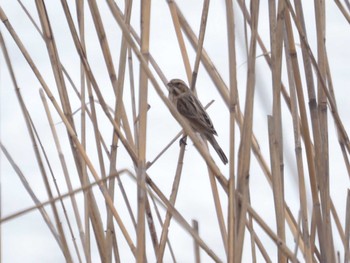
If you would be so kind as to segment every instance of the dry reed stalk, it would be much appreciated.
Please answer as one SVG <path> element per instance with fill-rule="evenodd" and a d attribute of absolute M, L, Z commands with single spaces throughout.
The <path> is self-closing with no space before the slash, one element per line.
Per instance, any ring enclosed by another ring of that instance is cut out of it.
<path fill-rule="evenodd" d="M 307 203 L 304 169 L 302 156 L 301 133 L 301 129 L 299 119 L 296 91 L 295 84 L 296 86 L 296 81 L 294 78 L 293 62 L 292 59 L 296 54 L 293 37 L 293 36 L 287 32 L 291 32 L 291 23 L 289 13 L 287 9 L 285 11 L 285 24 L 286 28 L 285 33 L 285 52 L 286 56 L 290 95 L 291 109 L 294 131 L 295 152 L 296 158 L 296 162 L 298 174 L 299 191 L 300 209 L 300 215 L 302 227 L 302 236 L 304 244 L 304 255 L 305 261 L 309 263 L 312 262 L 312 255 L 308 222 Z"/>
<path fill-rule="evenodd" d="M 329 183 L 329 150 L 328 139 L 327 102 L 327 98 L 322 86 L 324 85 L 319 77 L 318 79 L 317 85 L 318 99 L 318 108 L 320 124 L 321 142 L 322 154 L 323 172 L 320 179 L 320 194 L 322 202 L 322 211 L 325 235 L 327 238 L 326 242 L 328 261 L 335 261 L 335 254 L 332 230 L 330 219 L 331 215 L 330 216 L 331 205 Z M 325 3 L 321 1 L 315 1 L 315 15 L 316 21 L 317 45 L 317 61 L 320 74 L 326 78 L 327 71 L 326 64 L 327 53 L 326 52 L 325 41 L 326 37 L 325 32 Z"/>
<path fill-rule="evenodd" d="M 278 1 L 277 7 L 278 9 L 276 13 L 276 5 L 275 1 L 269 1 L 269 13 L 270 31 L 272 75 L 273 101 L 272 109 L 273 115 L 268 118 L 268 124 L 270 148 L 271 166 L 271 170 L 273 186 L 273 191 L 275 206 L 275 210 L 277 229 L 277 233 L 280 238 L 285 241 L 284 190 L 283 184 L 284 180 L 283 149 L 282 128 L 281 111 L 281 87 L 282 55 L 284 23 L 284 1 Z M 287 260 L 283 253 L 279 249 L 278 254 L 278 262 L 287 262 Z"/>
<path fill-rule="evenodd" d="M 204 0 L 203 5 L 201 20 L 200 29 L 198 40 L 198 46 L 196 54 L 195 63 L 194 63 L 192 75 L 190 84 L 190 88 L 196 95 L 195 87 L 196 89 L 196 83 L 198 72 L 201 55 L 203 47 L 205 33 L 206 29 L 208 13 L 210 0 Z M 178 17 L 177 19 L 177 24 L 178 22 Z"/>
<path fill-rule="evenodd" d="M 146 256 L 145 239 L 145 218 L 147 197 L 145 192 L 146 178 L 146 143 L 147 121 L 148 95 L 148 78 L 143 66 L 140 64 L 139 108 L 138 137 L 138 143 L 137 148 L 138 152 L 137 173 L 137 179 L 138 181 L 137 188 L 137 246 L 136 263 L 144 262 Z M 150 34 L 150 1 L 141 1 L 141 42 L 140 51 L 141 55 L 145 60 L 145 66 L 148 67 L 148 58 Z M 127 33 L 123 32 L 125 36 Z"/>
<path fill-rule="evenodd" d="M 181 31 L 181 27 L 179 21 L 179 19 L 175 2 L 171 1 L 168 1 L 168 4 L 172 18 L 173 23 L 176 34 L 178 41 L 182 57 L 184 63 L 185 69 L 187 75 L 188 83 L 191 83 L 191 79 L 192 77 L 190 64 L 188 56 L 183 37 Z"/>
<path fill-rule="evenodd" d="M 242 130 L 242 135 L 239 148 L 238 157 L 237 187 L 237 192 L 241 194 L 242 198 L 237 203 L 237 241 L 235 249 L 235 256 L 236 262 L 241 262 L 242 259 L 243 243 L 245 231 L 245 221 L 248 203 L 249 174 L 250 158 L 250 151 L 252 143 L 252 129 L 255 83 L 255 66 L 256 48 L 257 40 L 256 42 L 259 8 L 259 1 L 257 1 L 251 6 L 252 22 L 252 33 L 250 41 L 248 60 L 247 87 L 245 107 L 244 115 L 245 117 Z"/>
<path fill-rule="evenodd" d="M 62 65 L 63 71 L 71 85 L 80 99 L 81 103 L 81 138 L 82 146 L 86 152 L 86 114 L 87 112 L 91 120 L 92 118 L 91 114 L 88 110 L 85 104 L 86 92 L 86 86 L 91 85 L 88 80 L 86 76 L 84 71 L 84 67 L 82 63 L 80 63 L 80 93 L 75 87 L 74 83 L 68 73 Z M 91 263 L 92 259 L 91 258 L 90 230 L 90 220 L 89 215 L 91 210 L 90 208 L 89 197 L 93 194 L 88 190 L 83 193 L 84 199 L 84 217 L 85 235 L 84 244 L 85 242 L 84 250 L 86 257 L 86 262 Z M 76 2 L 77 12 L 77 16 L 79 32 L 79 36 L 83 46 L 85 47 L 85 26 L 84 19 L 85 15 L 84 6 L 84 1 L 80 0 Z M 83 186 L 88 185 L 89 181 L 85 162 L 82 159 L 81 164 L 81 169 L 82 177 L 81 182 Z M 99 240 L 97 238 L 97 243 Z"/>
<path fill-rule="evenodd" d="M 170 204 L 174 206 L 175 206 L 175 203 L 179 187 L 181 177 L 182 173 L 183 161 L 185 153 L 185 144 L 182 144 L 180 149 L 175 175 L 173 182 L 172 189 L 169 199 Z M 163 259 L 165 247 L 165 242 L 166 242 L 168 238 L 168 234 L 170 223 L 172 216 L 169 209 L 168 209 L 163 223 L 161 235 L 159 243 L 159 247 L 157 257 L 157 263 L 163 262 Z"/>
<path fill-rule="evenodd" d="M 227 243 L 227 262 L 231 263 L 235 263 L 235 259 L 236 235 L 236 219 L 235 178 L 235 131 L 236 113 L 236 109 L 238 101 L 237 94 L 238 94 L 237 89 L 236 62 L 235 34 L 234 21 L 234 13 L 233 4 L 232 0 L 225 0 L 226 8 L 226 19 L 228 40 L 229 64 L 229 71 L 230 83 L 229 81 L 230 93 L 229 109 L 230 111 L 230 135 L 229 170 L 228 193 L 228 204 Z"/>
<path fill-rule="evenodd" d="M 246 226 L 250 233 L 250 240 L 251 252 L 252 262 L 256 262 L 256 250 L 255 246 L 256 238 L 258 239 L 255 233 L 253 226 L 253 221 L 251 216 L 249 215 L 247 220 L 246 222 Z"/>
<path fill-rule="evenodd" d="M 200 252 L 198 243 L 194 240 L 194 249 L 195 261 L 196 263 L 200 263 L 201 262 L 200 257 Z M 194 230 L 198 235 L 199 233 L 199 225 L 197 220 L 192 220 L 192 226 Z"/>

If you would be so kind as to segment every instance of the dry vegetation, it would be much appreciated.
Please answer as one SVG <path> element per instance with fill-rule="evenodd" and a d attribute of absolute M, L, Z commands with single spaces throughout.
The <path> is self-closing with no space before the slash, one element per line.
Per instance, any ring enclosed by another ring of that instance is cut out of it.
<path fill-rule="evenodd" d="M 201 75 L 199 64 L 206 71 L 222 100 L 215 102 L 224 104 L 228 113 L 229 129 L 227 143 L 229 163 L 226 167 L 217 165 L 205 145 L 169 102 L 166 87 L 168 80 L 161 68 L 150 52 L 152 14 L 150 1 L 117 3 L 111 0 L 105 1 L 114 20 L 115 29 L 122 32 L 118 51 L 109 44 L 97 0 L 78 0 L 68 6 L 66 0 L 61 1 L 65 22 L 73 39 L 77 56 L 71 58 L 80 68 L 80 81 L 76 80 L 61 61 L 52 25 L 58 21 L 51 21 L 43 0 L 35 1 L 40 24 L 36 24 L 31 13 L 22 2 L 18 0 L 18 7 L 26 11 L 28 27 L 36 27 L 46 45 L 55 82 L 49 84 L 27 49 L 25 40 L 15 30 L 2 7 L 0 14 L 8 40 L 1 35 L 1 46 L 6 65 L 24 117 L 36 160 L 46 189 L 47 200 L 39 200 L 26 171 L 7 149 L 7 141 L 1 141 L 2 160 L 10 163 L 35 205 L 11 214 L 1 214 L 1 224 L 16 220 L 31 211 L 38 210 L 51 232 L 67 262 L 91 262 L 94 254 L 102 262 L 126 262 L 123 256 L 126 250 L 139 262 L 152 261 L 163 262 L 175 262 L 178 255 L 185 252 L 171 248 L 174 241 L 169 236 L 176 222 L 195 242 L 188 261 L 200 262 L 204 253 L 215 262 L 241 262 L 246 252 L 252 261 L 304 262 L 349 262 L 350 208 L 350 194 L 348 190 L 345 207 L 333 202 L 330 187 L 335 177 L 330 173 L 329 148 L 337 148 L 342 154 L 342 162 L 350 176 L 350 144 L 346 128 L 338 112 L 325 41 L 325 2 L 314 0 L 316 48 L 312 49 L 308 41 L 301 0 L 268 1 L 268 21 L 259 20 L 260 1 L 225 1 L 229 77 L 223 78 L 203 47 L 208 40 L 205 35 L 208 20 L 209 0 L 197 4 L 203 9 L 199 30 L 193 30 L 175 2 L 167 1 L 173 25 L 168 31 L 175 30 L 188 82 L 194 87 Z M 200 217 L 192 221 L 184 212 L 177 209 L 176 201 L 181 179 L 186 161 L 192 159 L 184 149 L 193 143 L 203 160 L 200 164 L 207 167 L 211 191 L 206 194 L 215 203 L 215 215 L 224 256 L 218 254 L 201 235 L 209 226 L 202 226 Z M 66 186 L 58 185 L 54 179 L 59 173 L 50 164 L 53 153 L 46 154 L 44 145 L 31 116 L 33 108 L 28 109 L 16 79 L 22 69 L 13 67 L 7 44 L 17 45 L 41 85 L 40 94 L 47 118 L 52 134 L 51 145 L 55 144 Z M 146 148 L 158 143 L 156 137 L 147 136 L 149 100 L 151 89 L 167 108 L 189 137 L 188 144 L 177 147 L 181 131 L 151 161 Z M 265 59 L 270 71 L 264 74 L 271 76 L 271 114 L 268 118 L 268 156 L 262 151 L 254 131 L 259 132 L 254 123 L 256 86 L 256 61 Z M 91 67 L 85 41 L 86 30 L 96 31 L 103 57 L 114 96 L 108 97 Z M 274 199 L 270 206 L 276 221 L 270 222 L 256 208 L 262 205 L 251 200 L 251 163 L 254 158 L 261 167 L 253 173 L 266 178 L 266 188 Z M 240 88 L 238 80 L 235 16 L 242 17 L 246 47 L 246 65 L 245 86 Z M 296 174 L 286 173 L 284 164 L 286 158 L 283 140 L 283 111 L 288 112 L 292 123 L 288 128 L 294 139 L 293 163 Z M 169 178 L 175 172 L 174 180 L 163 190 L 154 180 L 157 176 L 149 172 L 151 167 L 156 167 L 163 157 L 177 169 L 161 172 Z M 293 189 L 299 207 L 297 213 L 289 208 L 290 201 L 286 196 L 286 176 L 297 178 L 297 186 Z M 350 22 L 349 2 L 334 1 L 344 19 L 344 23 Z M 131 11 L 139 4 L 140 35 L 130 23 Z M 260 23 L 269 24 L 270 47 L 262 39 L 258 29 Z M 339 144 L 329 145 L 330 128 L 329 118 L 334 121 Z M 95 28 L 86 28 L 84 22 L 90 15 Z M 56 131 L 58 119 L 65 128 L 65 133 Z M 70 147 L 63 150 L 60 143 L 68 139 Z M 192 62 L 188 53 L 192 46 L 196 53 Z M 178 155 L 167 155 L 169 149 L 178 150 Z M 263 241 L 268 236 L 274 246 L 268 245 Z M 132 189 L 124 186 L 132 178 Z M 79 108 L 77 112 L 72 105 L 78 100 Z M 133 164 L 125 170 L 125 160 Z M 244 102 L 238 101 L 243 92 Z M 127 89 L 130 96 L 123 96 Z M 78 186 L 74 178 L 79 178 Z"/>

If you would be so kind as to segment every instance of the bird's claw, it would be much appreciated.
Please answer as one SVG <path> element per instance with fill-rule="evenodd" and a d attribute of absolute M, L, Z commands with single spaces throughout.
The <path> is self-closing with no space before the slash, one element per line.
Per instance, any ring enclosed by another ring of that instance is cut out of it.
<path fill-rule="evenodd" d="M 182 145 L 186 146 L 187 145 L 186 140 L 187 140 L 187 136 L 183 136 L 180 140 L 179 142 L 180 148 Z"/>

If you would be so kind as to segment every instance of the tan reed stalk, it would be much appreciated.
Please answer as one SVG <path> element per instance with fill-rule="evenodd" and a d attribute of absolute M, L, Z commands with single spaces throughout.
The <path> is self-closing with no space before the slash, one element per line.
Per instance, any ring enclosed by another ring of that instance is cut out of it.
<path fill-rule="evenodd" d="M 185 144 L 182 144 L 180 149 L 175 175 L 173 182 L 171 194 L 169 198 L 169 201 L 171 205 L 175 206 L 176 199 L 179 187 L 181 177 L 182 173 L 183 161 L 185 153 Z M 165 244 L 168 239 L 168 234 L 170 223 L 172 216 L 172 215 L 169 209 L 168 209 L 163 223 L 161 235 L 159 243 L 159 247 L 157 257 L 157 263 L 159 263 L 163 262 L 164 251 L 165 249 Z"/>
<path fill-rule="evenodd" d="M 200 256 L 200 252 L 198 243 L 194 240 L 194 249 L 195 261 L 196 263 L 200 263 L 201 261 Z M 199 225 L 197 220 L 192 220 L 192 226 L 195 232 L 199 235 Z"/>
<path fill-rule="evenodd" d="M 191 79 L 192 77 L 190 64 L 187 51 L 181 31 L 178 14 L 177 12 L 176 5 L 173 1 L 167 1 L 168 4 L 172 18 L 173 23 L 176 34 L 178 41 L 182 57 L 184 63 L 185 69 L 187 76 L 188 82 L 191 83 Z"/>
<path fill-rule="evenodd" d="M 283 187 L 279 164 L 280 162 L 279 153 L 279 149 L 278 136 L 275 132 L 279 129 L 276 129 L 274 123 L 275 125 L 274 117 L 268 116 L 269 143 L 270 149 L 271 165 L 273 192 L 275 208 L 275 212 L 277 227 L 277 234 L 285 243 L 285 227 L 284 222 L 285 224 L 284 212 L 285 208 L 284 207 L 284 200 Z M 278 250 L 278 262 L 288 262 L 284 254 L 281 250 Z"/>
<path fill-rule="evenodd" d="M 274 200 L 277 229 L 277 233 L 280 238 L 285 241 L 284 190 L 283 184 L 284 180 L 283 147 L 282 131 L 281 108 L 281 81 L 283 36 L 284 18 L 284 1 L 278 1 L 277 7 L 278 9 L 276 13 L 276 5 L 275 1 L 269 1 L 269 15 L 270 31 L 272 75 L 273 96 L 272 109 L 273 116 L 268 117 L 268 124 L 270 148 L 271 169 Z M 286 263 L 287 259 L 282 252 L 278 249 L 278 261 L 282 263 Z"/>
<path fill-rule="evenodd" d="M 82 146 L 86 152 L 86 111 L 89 115 L 90 119 L 92 119 L 91 113 L 88 110 L 85 104 L 86 92 L 85 86 L 90 84 L 85 74 L 83 65 L 80 62 L 80 95 L 68 73 L 62 65 L 62 68 L 64 73 L 76 93 L 80 99 L 81 103 L 81 138 Z M 90 217 L 89 219 L 90 210 L 89 195 L 93 194 L 88 190 L 83 193 L 84 199 L 84 217 L 85 233 L 84 244 L 85 242 L 84 250 L 86 257 L 86 262 L 91 263 L 92 259 L 91 259 L 90 224 Z M 85 15 L 84 8 L 84 1 L 80 0 L 76 2 L 77 12 L 77 16 L 79 32 L 79 36 L 81 40 L 83 46 L 85 46 L 85 26 L 84 19 Z M 89 181 L 87 173 L 87 168 L 84 160 L 81 160 L 81 168 L 82 178 L 81 182 L 83 186 L 88 185 Z M 98 235 L 99 238 L 101 235 Z M 97 238 L 97 242 L 99 241 Z"/>
<path fill-rule="evenodd" d="M 151 210 L 150 203 L 149 204 L 149 199 L 147 196 L 145 206 L 145 212 L 146 220 L 148 224 L 150 234 L 155 256 L 157 256 L 158 252 L 159 245 L 158 242 L 158 236 L 156 230 L 155 224 Z M 146 248 L 146 244 L 145 242 L 145 246 Z"/>
<path fill-rule="evenodd" d="M 137 138 L 138 131 L 138 127 L 136 119 L 137 118 L 136 107 L 135 91 L 134 76 L 132 53 L 130 46 L 128 44 L 128 59 L 129 79 L 130 87 L 131 99 L 131 103 L 133 122 L 133 129 L 135 141 L 135 145 L 138 145 Z"/>
<path fill-rule="evenodd" d="M 235 38 L 234 17 L 234 13 L 233 4 L 232 0 L 225 0 L 226 8 L 226 18 L 227 28 L 228 42 L 229 64 L 229 69 L 230 83 L 229 81 L 230 93 L 229 107 L 230 113 L 230 133 L 229 172 L 228 203 L 227 244 L 227 262 L 231 263 L 235 263 L 235 259 L 236 235 L 236 204 L 235 193 L 236 189 L 235 182 L 235 134 L 236 110 L 238 101 L 237 94 L 236 57 Z"/>
<path fill-rule="evenodd" d="M 138 161 L 136 165 L 138 182 L 137 187 L 137 247 L 136 262 L 140 263 L 144 261 L 146 256 L 145 231 L 145 221 L 146 205 L 147 199 L 145 190 L 146 172 L 146 143 L 148 96 L 148 78 L 143 66 L 141 64 L 140 67 L 139 106 L 138 139 L 138 143 L 137 148 L 138 152 Z M 140 51 L 141 55 L 145 60 L 145 66 L 148 66 L 149 40 L 150 42 L 150 1 L 141 1 L 141 40 Z M 129 33 L 123 32 L 124 37 Z"/>
<path fill-rule="evenodd" d="M 330 216 L 331 205 L 329 183 L 329 149 L 328 137 L 327 104 L 327 98 L 322 86 L 324 85 L 318 77 L 317 87 L 318 97 L 318 110 L 319 114 L 321 139 L 322 159 L 323 166 L 324 171 L 321 175 L 320 182 L 320 193 L 322 204 L 322 211 L 325 234 L 328 237 L 326 241 L 328 260 L 333 261 L 335 260 L 335 254 L 332 229 Z M 327 73 L 326 60 L 327 56 L 325 44 L 326 35 L 325 32 L 325 3 L 321 1 L 315 1 L 315 15 L 316 21 L 317 45 L 317 61 L 320 74 L 326 78 Z"/>
<path fill-rule="evenodd" d="M 246 226 L 250 233 L 250 240 L 251 252 L 252 262 L 256 262 L 256 250 L 255 246 L 256 234 L 253 227 L 253 221 L 251 216 L 249 215 L 247 220 L 246 222 Z M 248 201 L 251 202 L 251 200 Z"/>
<path fill-rule="evenodd" d="M 245 221 L 248 203 L 248 190 L 250 158 L 250 151 L 252 143 L 252 134 L 253 108 L 255 84 L 255 70 L 256 42 L 259 8 L 259 1 L 256 1 L 252 7 L 252 33 L 250 41 L 248 61 L 247 86 L 245 109 L 245 118 L 242 130 L 242 135 L 239 148 L 238 157 L 237 187 L 238 193 L 242 194 L 242 197 L 237 204 L 237 241 L 235 249 L 235 262 L 241 262 L 242 258 L 243 244 L 245 229 Z"/>
<path fill-rule="evenodd" d="M 294 129 L 295 152 L 296 158 L 296 162 L 298 174 L 299 191 L 300 209 L 300 213 L 302 229 L 302 236 L 304 244 L 304 257 L 306 262 L 310 263 L 312 260 L 312 253 L 311 249 L 309 229 L 307 207 L 307 201 L 305 183 L 305 179 L 303 161 L 302 156 L 301 133 L 301 129 L 299 120 L 298 109 L 295 84 L 300 85 L 300 80 L 294 79 L 294 76 L 300 76 L 295 74 L 293 68 L 293 58 L 296 54 L 293 36 L 287 32 L 291 32 L 291 23 L 289 13 L 287 9 L 285 11 L 285 24 L 286 28 L 285 33 L 285 50 L 290 93 L 291 110 Z M 306 133 L 304 136 L 308 136 Z"/>
<path fill-rule="evenodd" d="M 196 86 L 195 86 L 197 78 L 200 60 L 201 55 L 203 47 L 205 33 L 206 29 L 207 21 L 209 6 L 210 1 L 209 0 L 205 0 L 203 4 L 202 14 L 201 19 L 200 30 L 198 40 L 198 46 L 196 54 L 195 63 L 194 63 L 192 75 L 190 85 L 190 89 L 196 94 L 195 90 Z M 178 17 L 177 19 L 177 24 L 178 22 Z"/>

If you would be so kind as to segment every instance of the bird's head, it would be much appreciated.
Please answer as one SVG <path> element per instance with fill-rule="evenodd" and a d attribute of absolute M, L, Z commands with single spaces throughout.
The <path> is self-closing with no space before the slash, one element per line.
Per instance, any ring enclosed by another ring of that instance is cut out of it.
<path fill-rule="evenodd" d="M 169 93 L 172 95 L 176 97 L 188 91 L 189 89 L 185 82 L 179 79 L 172 79 L 167 85 L 169 88 Z"/>

